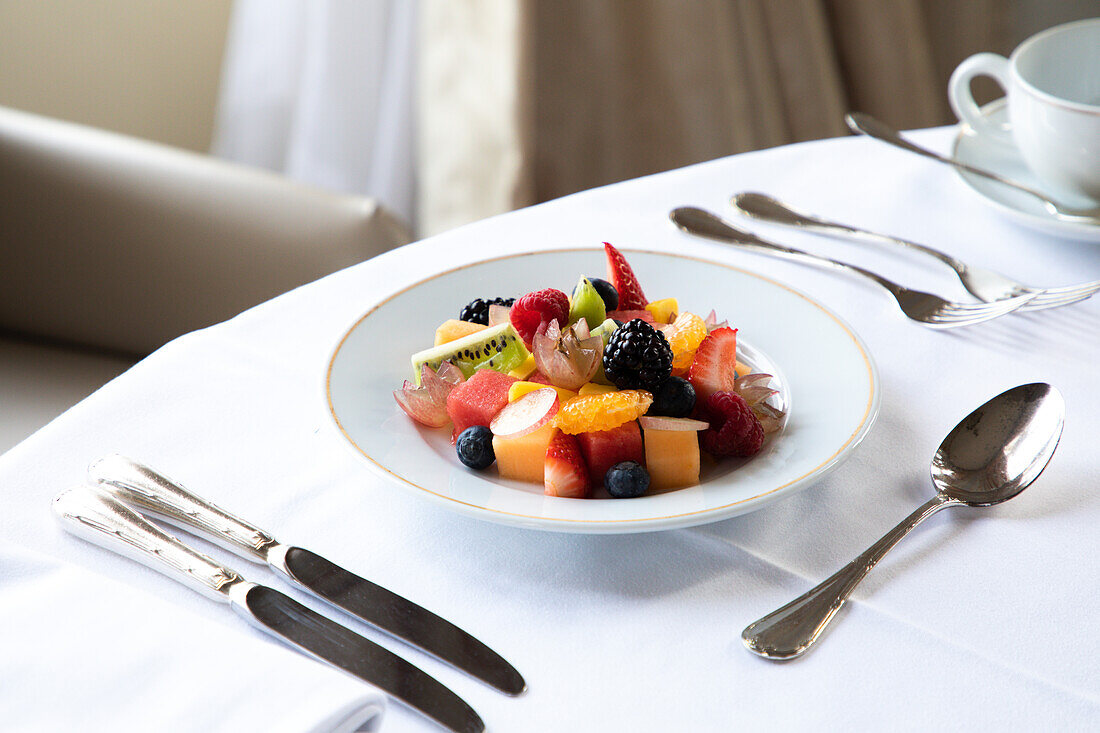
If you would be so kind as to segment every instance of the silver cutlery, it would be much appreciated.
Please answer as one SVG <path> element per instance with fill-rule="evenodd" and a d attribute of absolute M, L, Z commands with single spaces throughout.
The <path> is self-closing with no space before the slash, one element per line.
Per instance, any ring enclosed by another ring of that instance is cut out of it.
<path fill-rule="evenodd" d="M 1065 404 L 1059 392 L 1047 383 L 1020 385 L 993 398 L 968 415 L 950 432 L 936 452 L 931 463 L 931 477 L 938 493 L 845 567 L 802 596 L 749 625 L 742 633 L 743 642 L 751 652 L 773 660 L 787 660 L 801 655 L 813 645 L 858 584 L 896 543 L 925 519 L 944 508 L 957 506 L 988 507 L 1014 498 L 1037 479 L 1055 453 L 1064 424 Z"/>
<path fill-rule="evenodd" d="M 519 694 L 526 688 L 525 681 L 515 668 L 490 648 L 460 628 L 420 606 L 305 549 L 280 543 L 268 533 L 206 501 L 149 467 L 120 455 L 108 455 L 89 466 L 89 477 L 125 503 L 149 512 L 176 526 L 199 530 L 230 551 L 249 561 L 268 565 L 319 596 L 400 639 L 409 643 L 511 695 Z"/>
<path fill-rule="evenodd" d="M 994 302 L 1033 292 L 1036 297 L 1021 307 L 1019 311 L 1032 311 L 1068 305 L 1089 298 L 1100 289 L 1100 280 L 1064 287 L 1043 289 L 1026 285 L 993 271 L 965 263 L 937 249 L 908 240 L 829 220 L 793 209 L 788 205 L 762 193 L 744 192 L 733 196 L 730 203 L 740 211 L 754 219 L 830 235 L 895 244 L 930 255 L 952 268 L 967 291 L 984 302 Z"/>
<path fill-rule="evenodd" d="M 468 704 L 431 676 L 395 654 L 323 616 L 274 589 L 247 581 L 234 571 L 193 550 L 149 522 L 115 498 L 88 486 L 64 492 L 54 500 L 53 509 L 65 525 L 66 529 L 90 541 L 137 560 L 184 583 L 212 599 L 230 604 L 236 612 L 263 630 L 379 688 L 451 730 L 466 733 L 483 732 L 485 724 Z"/>
<path fill-rule="evenodd" d="M 1071 207 L 1054 201 L 1046 195 L 1024 184 L 991 171 L 979 168 L 912 143 L 901 136 L 899 132 L 880 121 L 866 114 L 860 113 L 849 113 L 844 117 L 848 127 L 855 133 L 865 135 L 900 148 L 992 180 L 1021 191 L 1039 200 L 1050 214 L 1056 218 L 1077 223 L 1092 224 L 1100 224 L 1100 206 L 1084 208 Z"/>
<path fill-rule="evenodd" d="M 1036 296 L 1030 293 L 991 303 L 960 303 L 948 301 L 933 294 L 907 288 L 858 266 L 766 241 L 750 233 L 739 230 L 712 213 L 693 207 L 682 207 L 671 211 L 670 218 L 680 229 L 688 233 L 730 243 L 750 251 L 815 264 L 825 265 L 833 269 L 850 271 L 874 281 L 891 293 L 906 316 L 931 328 L 946 329 L 976 324 L 1001 316 L 1018 309 Z"/>

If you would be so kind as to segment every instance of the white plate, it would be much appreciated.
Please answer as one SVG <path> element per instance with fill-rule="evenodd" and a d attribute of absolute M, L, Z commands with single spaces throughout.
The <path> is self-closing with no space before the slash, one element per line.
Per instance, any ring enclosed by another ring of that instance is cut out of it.
<path fill-rule="evenodd" d="M 1100 241 L 1100 225 L 1064 221 L 1053 216 L 1038 199 L 987 178 L 955 168 L 957 172 L 968 185 L 994 206 L 1018 223 L 1040 232 L 1078 240 Z M 1016 147 L 976 133 L 969 125 L 962 124 L 954 142 L 953 156 L 961 162 L 1000 174 L 1042 192 L 1044 187 L 1035 177 L 1025 163 Z M 984 106 L 981 114 L 999 126 L 1008 126 L 1006 103 L 1001 99 Z"/>
<path fill-rule="evenodd" d="M 751 511 L 812 484 L 838 465 L 866 435 L 878 411 L 879 391 L 877 371 L 865 346 L 849 326 L 828 309 L 798 291 L 760 275 L 718 263 L 667 254 L 627 251 L 628 258 L 650 298 L 677 297 L 682 309 L 706 315 L 712 308 L 739 330 L 739 352 L 754 367 L 772 373 L 789 416 L 786 424 L 752 460 L 705 465 L 701 485 L 632 499 L 570 499 L 544 496 L 540 485 L 501 480 L 492 468 L 479 473 L 461 466 L 449 441 L 449 428 L 434 430 L 418 426 L 398 408 L 392 394 L 411 374 L 410 355 L 431 344 L 435 327 L 475 297 L 507 296 L 552 286 L 569 291 L 581 274 L 600 274 L 606 266 L 602 250 L 560 250 L 508 256 L 468 265 L 418 282 L 375 306 L 348 330 L 329 360 L 326 388 L 330 412 L 340 432 L 369 468 L 393 484 L 430 498 L 453 510 L 482 519 L 529 528 L 580 533 L 616 533 L 658 530 L 704 523 Z"/>

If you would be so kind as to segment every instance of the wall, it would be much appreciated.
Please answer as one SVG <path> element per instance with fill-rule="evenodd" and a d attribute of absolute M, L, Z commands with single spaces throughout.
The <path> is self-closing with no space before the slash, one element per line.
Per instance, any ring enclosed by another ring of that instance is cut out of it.
<path fill-rule="evenodd" d="M 216 97 L 231 0 L 0 0 L 0 105 L 74 121 L 204 152 L 210 145 Z"/>

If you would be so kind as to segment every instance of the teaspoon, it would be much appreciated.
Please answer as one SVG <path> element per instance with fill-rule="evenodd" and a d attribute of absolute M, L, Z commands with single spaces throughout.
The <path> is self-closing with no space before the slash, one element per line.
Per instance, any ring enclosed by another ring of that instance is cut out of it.
<path fill-rule="evenodd" d="M 1076 208 L 1055 202 L 1044 194 L 1024 184 L 988 170 L 981 169 L 917 145 L 903 138 L 900 133 L 879 120 L 862 113 L 850 113 L 845 116 L 846 125 L 854 132 L 865 135 L 909 151 L 987 178 L 1029 194 L 1039 200 L 1051 215 L 1062 220 L 1095 225 L 1100 223 L 1100 206 L 1088 208 Z"/>
<path fill-rule="evenodd" d="M 1004 502 L 1018 495 L 1039 476 L 1054 454 L 1063 429 L 1065 407 L 1063 398 L 1055 388 L 1043 382 L 1017 386 L 989 400 L 962 420 L 948 435 L 933 456 L 930 475 L 938 493 L 841 570 L 795 600 L 749 625 L 741 635 L 747 649 L 767 659 L 782 660 L 796 658 L 812 646 L 860 581 L 890 549 L 922 521 L 943 508 L 954 506 L 985 507 Z"/>

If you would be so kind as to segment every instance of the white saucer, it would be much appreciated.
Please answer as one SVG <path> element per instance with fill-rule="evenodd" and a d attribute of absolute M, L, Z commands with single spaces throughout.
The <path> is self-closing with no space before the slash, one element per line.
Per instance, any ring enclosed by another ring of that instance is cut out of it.
<path fill-rule="evenodd" d="M 1064 221 L 1053 216 L 1038 199 L 989 179 L 955 168 L 959 175 L 975 191 L 1014 221 L 1024 226 L 1044 233 L 1077 240 L 1100 241 L 1100 225 Z M 1041 191 L 1043 187 L 1036 179 L 1024 162 L 1015 146 L 976 133 L 969 125 L 961 124 L 953 149 L 953 155 L 958 161 L 1000 174 Z M 1007 111 L 1003 98 L 982 107 L 982 115 L 1001 127 L 1007 124 Z"/>

